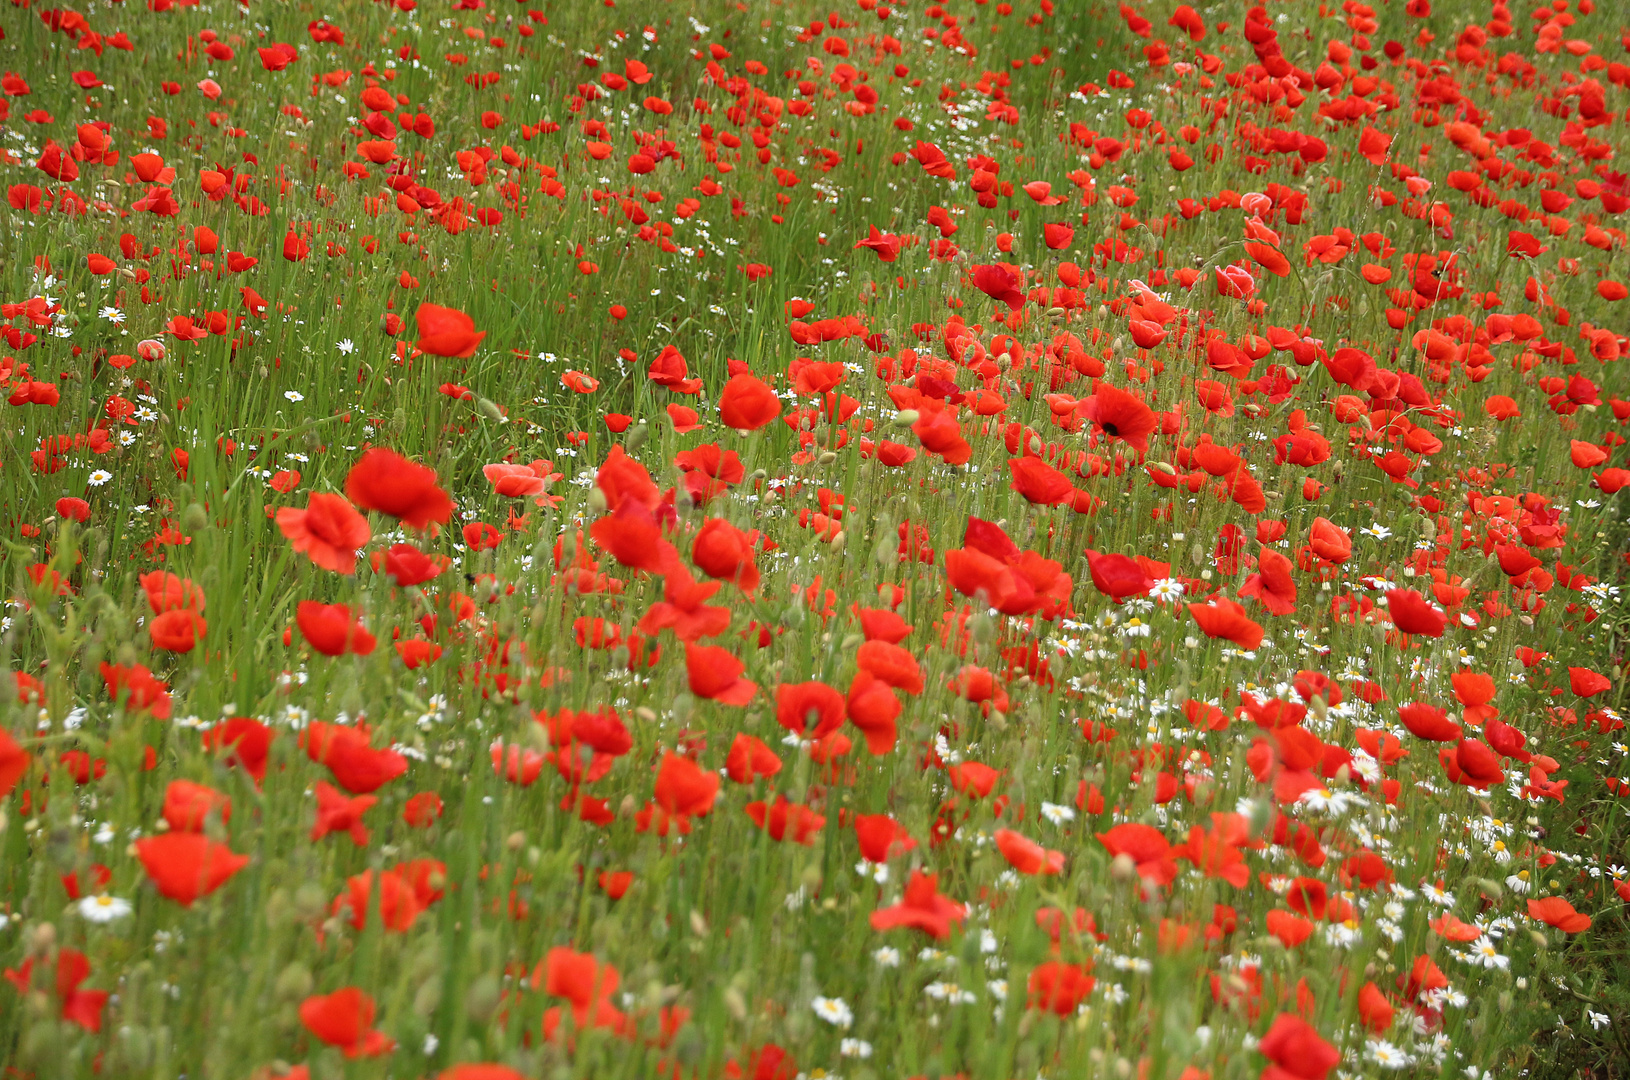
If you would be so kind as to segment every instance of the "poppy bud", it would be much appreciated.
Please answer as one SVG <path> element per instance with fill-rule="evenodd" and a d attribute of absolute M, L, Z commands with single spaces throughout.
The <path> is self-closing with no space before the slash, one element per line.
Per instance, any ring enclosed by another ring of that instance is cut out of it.
<path fill-rule="evenodd" d="M 649 425 L 642 419 L 628 432 L 624 442 L 625 453 L 633 454 L 638 453 L 648 440 L 649 436 Z"/>

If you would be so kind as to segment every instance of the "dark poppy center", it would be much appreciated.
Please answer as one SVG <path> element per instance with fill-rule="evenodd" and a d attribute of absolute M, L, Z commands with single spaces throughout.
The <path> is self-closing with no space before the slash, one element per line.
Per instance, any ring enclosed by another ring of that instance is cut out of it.
<path fill-rule="evenodd" d="M 1117 424 L 1110 422 L 1101 425 L 1105 433 L 1112 437 L 1118 437 L 1119 434 Z"/>

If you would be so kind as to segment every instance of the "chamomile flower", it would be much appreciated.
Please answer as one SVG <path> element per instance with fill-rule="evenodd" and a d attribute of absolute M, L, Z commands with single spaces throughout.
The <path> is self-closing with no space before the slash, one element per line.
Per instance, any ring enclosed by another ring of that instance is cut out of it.
<path fill-rule="evenodd" d="M 289 390 L 284 392 L 283 396 L 291 402 L 299 402 L 304 400 L 303 394 L 297 391 Z"/>
<path fill-rule="evenodd" d="M 1041 805 L 1041 815 L 1051 823 L 1060 826 L 1072 821 L 1077 817 L 1074 809 L 1065 805 L 1055 804 L 1044 801 Z"/>
<path fill-rule="evenodd" d="M 1510 958 L 1499 952 L 1496 942 L 1486 935 L 1473 942 L 1467 957 L 1470 962 L 1487 968 L 1504 970 L 1509 967 Z"/>
<path fill-rule="evenodd" d="M 1156 601 L 1173 602 L 1181 598 L 1184 593 L 1184 586 L 1180 581 L 1170 578 L 1164 578 L 1153 581 L 1148 594 L 1149 598 Z"/>
<path fill-rule="evenodd" d="M 846 1029 L 853 1023 L 853 1014 L 849 1006 L 840 998 L 831 998 L 817 995 L 812 1002 L 812 1007 L 817 1017 L 834 1026 Z"/>
<path fill-rule="evenodd" d="M 105 306 L 99 309 L 99 317 L 116 325 L 122 325 L 126 320 L 126 315 L 119 308 L 112 306 Z"/>
<path fill-rule="evenodd" d="M 355 348 L 354 342 L 351 339 L 347 338 L 336 343 L 336 348 L 344 355 L 348 355 L 352 354 Z"/>
<path fill-rule="evenodd" d="M 1367 1043 L 1366 1053 L 1370 1060 L 1385 1069 L 1402 1069 L 1411 1064 L 1411 1058 L 1405 1051 L 1384 1040 L 1372 1040 Z"/>
<path fill-rule="evenodd" d="M 97 469 L 91 473 L 87 479 L 89 485 L 95 487 L 101 486 L 113 479 L 113 474 L 105 470 Z"/>
<path fill-rule="evenodd" d="M 130 901 L 105 894 L 83 898 L 74 906 L 81 917 L 93 923 L 104 924 L 129 916 L 133 909 Z"/>
<path fill-rule="evenodd" d="M 881 967 L 890 968 L 899 968 L 901 961 L 901 956 L 899 950 L 891 946 L 882 946 L 872 952 L 873 961 Z"/>

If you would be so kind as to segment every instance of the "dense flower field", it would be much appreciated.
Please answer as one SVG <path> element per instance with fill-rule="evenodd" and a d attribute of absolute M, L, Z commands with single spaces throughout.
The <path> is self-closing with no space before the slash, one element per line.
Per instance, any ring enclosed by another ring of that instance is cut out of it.
<path fill-rule="evenodd" d="M 0 37 L 0 140 L 9 208 L 0 240 L 5 693 L 0 694 L 0 1056 L 10 1076 L 48 1078 L 1010 1077 L 1229 1078 L 1624 1076 L 1630 1068 L 1630 734 L 1625 731 L 1626 245 L 1630 184 L 1617 158 L 1630 112 L 1630 27 L 1602 0 L 1212 5 L 1054 1 L 401 0 L 328 6 L 191 0 L 10 0 Z"/>

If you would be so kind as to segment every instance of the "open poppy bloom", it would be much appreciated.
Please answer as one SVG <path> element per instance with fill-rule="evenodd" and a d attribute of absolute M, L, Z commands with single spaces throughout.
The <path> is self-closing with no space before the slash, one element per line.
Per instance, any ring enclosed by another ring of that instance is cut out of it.
<path fill-rule="evenodd" d="M 473 355 L 487 332 L 476 330 L 474 320 L 462 311 L 423 302 L 414 313 L 419 336 L 416 346 L 420 351 L 435 356 L 455 358 L 467 358 Z"/>
<path fill-rule="evenodd" d="M 880 931 L 902 927 L 920 930 L 937 941 L 950 937 L 951 927 L 966 918 L 966 907 L 938 893 L 938 875 L 914 871 L 907 882 L 902 900 L 897 904 L 874 911 L 870 919 L 873 928 Z"/>
<path fill-rule="evenodd" d="M 391 1052 L 396 1045 L 388 1036 L 372 1028 L 376 1005 L 371 997 L 357 987 L 345 987 L 331 994 L 307 997 L 300 1006 L 299 1015 L 302 1023 L 313 1036 L 325 1044 L 339 1048 L 346 1058 L 377 1057 Z"/>
<path fill-rule="evenodd" d="M 740 677 L 746 666 L 727 649 L 715 646 L 704 646 L 686 642 L 686 668 L 691 691 L 700 697 L 712 700 L 724 705 L 743 706 L 753 699 L 758 689 L 757 684 Z"/>
<path fill-rule="evenodd" d="M 187 906 L 218 889 L 249 862 L 249 857 L 232 852 L 227 846 L 210 839 L 200 833 L 172 832 L 140 839 L 135 842 L 136 853 L 150 879 L 161 895 Z"/>

